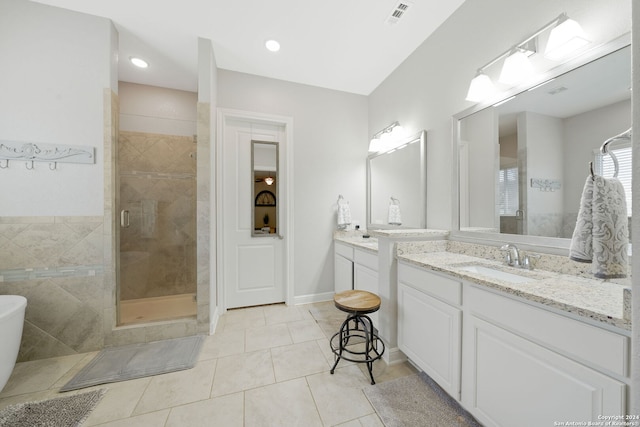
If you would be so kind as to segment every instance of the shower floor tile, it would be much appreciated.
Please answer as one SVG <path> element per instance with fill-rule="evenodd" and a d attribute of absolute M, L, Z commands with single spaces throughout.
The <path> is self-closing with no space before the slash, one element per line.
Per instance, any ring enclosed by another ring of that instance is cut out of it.
<path fill-rule="evenodd" d="M 177 295 L 128 300 L 120 301 L 120 325 L 126 325 L 163 320 L 169 320 L 195 316 L 197 311 L 197 304 L 195 300 L 195 294 L 183 294 Z"/>

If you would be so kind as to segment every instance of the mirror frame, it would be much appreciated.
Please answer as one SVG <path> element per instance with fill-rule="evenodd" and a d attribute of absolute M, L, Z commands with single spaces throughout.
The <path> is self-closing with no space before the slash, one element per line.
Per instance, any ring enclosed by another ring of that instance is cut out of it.
<path fill-rule="evenodd" d="M 631 45 L 631 34 L 627 33 L 610 42 L 597 46 L 582 54 L 540 75 L 533 81 L 525 85 L 517 86 L 496 96 L 488 101 L 482 102 L 460 112 L 452 117 L 452 216 L 450 236 L 456 240 L 489 245 L 498 245 L 508 242 L 517 244 L 524 249 L 534 250 L 561 255 L 566 255 L 572 239 L 550 237 L 495 233 L 460 230 L 460 208 L 459 149 L 460 120 L 484 109 L 491 107 L 500 102 L 542 84 L 547 81 L 569 72 L 627 46 Z"/>
<path fill-rule="evenodd" d="M 280 216 L 280 202 L 279 204 L 280 193 L 279 180 L 280 182 L 279 169 L 279 142 L 273 141 L 251 140 L 251 178 L 251 237 L 278 237 L 279 235 L 278 227 Z M 255 184 L 255 157 L 254 150 L 255 144 L 274 145 L 275 147 L 275 184 L 275 196 L 276 224 L 276 233 L 257 233 L 255 229 L 255 201 L 256 197 Z"/>
<path fill-rule="evenodd" d="M 426 229 L 427 176 L 426 130 L 423 130 L 418 133 L 404 139 L 402 143 L 395 148 L 382 152 L 375 153 L 368 156 L 366 165 L 367 169 L 367 189 L 366 222 L 367 230 L 380 229 Z M 395 226 L 388 224 L 371 224 L 371 160 L 380 156 L 392 153 L 400 147 L 417 142 L 419 144 L 420 158 L 420 179 L 419 196 L 420 200 L 419 205 L 420 212 L 419 213 L 420 222 L 419 226 Z"/>

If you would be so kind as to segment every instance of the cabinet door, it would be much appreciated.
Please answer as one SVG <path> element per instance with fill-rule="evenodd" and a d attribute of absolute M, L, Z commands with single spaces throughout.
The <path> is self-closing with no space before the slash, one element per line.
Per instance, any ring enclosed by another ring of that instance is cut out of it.
<path fill-rule="evenodd" d="M 378 272 L 357 263 L 354 263 L 354 289 L 368 291 L 373 293 L 379 296 L 378 285 Z M 378 317 L 378 311 L 369 315 L 373 321 L 375 326 L 377 327 Z"/>
<path fill-rule="evenodd" d="M 334 285 L 336 293 L 344 291 L 353 289 L 353 262 L 350 260 L 340 255 L 336 254 L 334 257 Z"/>
<path fill-rule="evenodd" d="M 465 316 L 462 397 L 464 406 L 486 426 L 553 426 L 554 422 L 579 421 L 583 422 L 598 421 L 598 415 L 624 414 L 626 388 L 624 384 L 474 316 Z"/>
<path fill-rule="evenodd" d="M 400 350 L 453 397 L 459 400 L 460 382 L 461 310 L 449 305 L 413 288 L 400 283 L 398 287 L 398 343 Z"/>

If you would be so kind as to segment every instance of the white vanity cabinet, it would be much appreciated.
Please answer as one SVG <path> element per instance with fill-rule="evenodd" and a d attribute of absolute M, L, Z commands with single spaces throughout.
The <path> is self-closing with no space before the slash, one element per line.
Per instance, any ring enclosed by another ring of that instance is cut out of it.
<path fill-rule="evenodd" d="M 470 284 L 465 284 L 464 293 L 465 304 L 463 333 L 462 382 L 462 403 L 484 426 L 540 426 L 569 421 L 583 422 L 599 421 L 598 416 L 625 414 L 627 387 L 621 380 L 628 375 L 629 338 L 606 329 L 600 328 Z"/>
<path fill-rule="evenodd" d="M 352 246 L 341 243 L 337 241 L 334 241 L 334 289 L 336 293 L 353 289 L 354 273 L 354 266 L 353 262 L 354 256 L 354 249 Z"/>
<path fill-rule="evenodd" d="M 398 263 L 398 345 L 400 350 L 415 364 L 432 378 L 453 397 L 460 400 L 460 375 L 462 314 L 461 305 L 462 285 L 459 281 L 406 264 Z"/>
<path fill-rule="evenodd" d="M 354 252 L 354 289 L 368 291 L 373 293 L 379 295 L 378 286 L 378 255 L 367 251 L 356 248 Z M 371 318 L 375 326 L 377 327 L 379 318 L 378 313 L 376 312 L 369 315 Z"/>

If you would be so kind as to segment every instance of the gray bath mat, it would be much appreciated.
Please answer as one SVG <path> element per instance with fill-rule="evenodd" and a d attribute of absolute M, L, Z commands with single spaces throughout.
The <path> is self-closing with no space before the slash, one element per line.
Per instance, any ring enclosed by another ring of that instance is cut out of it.
<path fill-rule="evenodd" d="M 423 373 L 411 375 L 375 385 L 365 387 L 363 391 L 382 420 L 386 427 L 420 427 L 427 426 L 450 427 L 483 427 L 429 377 Z"/>
<path fill-rule="evenodd" d="M 161 374 L 180 370 L 189 369 L 195 366 L 204 336 L 194 336 L 104 349 L 85 367 L 79 372 L 66 384 L 59 391 L 68 391 L 96 385 L 121 381 Z"/>
<path fill-rule="evenodd" d="M 12 405 L 0 410 L 0 426 L 13 427 L 55 427 L 66 426 L 64 427 L 80 426 L 87 418 L 98 403 L 106 391 L 106 388 L 89 392 L 62 397 L 36 402 L 30 402 Z"/>

